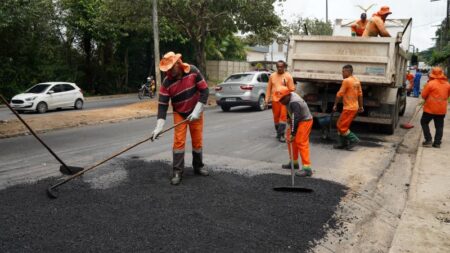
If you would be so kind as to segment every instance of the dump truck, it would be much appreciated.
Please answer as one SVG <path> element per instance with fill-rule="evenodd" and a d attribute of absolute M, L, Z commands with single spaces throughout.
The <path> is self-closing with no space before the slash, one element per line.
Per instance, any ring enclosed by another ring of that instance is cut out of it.
<path fill-rule="evenodd" d="M 354 74 L 361 82 L 364 98 L 364 104 L 365 112 L 359 114 L 355 121 L 379 125 L 385 133 L 393 134 L 399 121 L 399 117 L 404 114 L 406 107 L 406 97 L 405 76 L 407 69 L 407 53 L 409 46 L 411 20 L 405 19 L 387 21 L 386 26 L 392 37 L 351 37 L 350 26 L 352 22 L 338 19 L 332 36 L 312 36 L 306 35 L 290 37 L 288 55 L 288 69 L 296 82 L 298 91 L 308 104 L 315 118 L 330 114 L 335 100 L 335 96 L 342 82 L 342 67 L 347 64 L 351 64 L 354 70 Z"/>

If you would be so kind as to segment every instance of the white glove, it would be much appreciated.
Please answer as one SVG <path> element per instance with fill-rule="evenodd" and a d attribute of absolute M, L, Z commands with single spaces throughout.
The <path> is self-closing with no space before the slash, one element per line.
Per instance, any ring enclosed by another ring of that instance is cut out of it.
<path fill-rule="evenodd" d="M 163 129 L 165 122 L 165 120 L 163 119 L 158 119 L 157 122 L 156 126 L 153 132 L 152 133 L 152 141 L 156 139 Z"/>
<path fill-rule="evenodd" d="M 198 101 L 193 111 L 187 118 L 190 121 L 192 121 L 200 119 L 202 113 L 204 109 L 204 104 Z"/>

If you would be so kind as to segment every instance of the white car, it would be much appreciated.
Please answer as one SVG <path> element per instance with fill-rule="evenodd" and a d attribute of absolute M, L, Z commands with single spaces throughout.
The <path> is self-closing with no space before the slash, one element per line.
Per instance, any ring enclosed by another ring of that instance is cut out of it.
<path fill-rule="evenodd" d="M 47 110 L 72 107 L 79 110 L 83 108 L 84 98 L 80 88 L 74 83 L 64 82 L 48 82 L 44 83 L 40 83 L 35 85 L 23 93 L 17 95 L 12 98 L 10 104 L 17 112 L 32 111 L 36 111 L 39 113 L 45 113 Z"/>

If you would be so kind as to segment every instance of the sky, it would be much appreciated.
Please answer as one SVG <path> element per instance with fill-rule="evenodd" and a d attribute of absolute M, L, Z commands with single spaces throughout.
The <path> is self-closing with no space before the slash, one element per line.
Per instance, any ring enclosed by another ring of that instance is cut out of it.
<path fill-rule="evenodd" d="M 363 11 L 355 5 L 360 5 L 366 8 L 373 4 L 377 4 L 368 11 L 368 18 L 381 7 L 386 5 L 390 7 L 392 14 L 387 18 L 413 18 L 412 25 L 412 29 L 411 44 L 415 45 L 420 51 L 424 50 L 433 46 L 434 44 L 433 38 L 435 37 L 436 25 L 440 25 L 446 14 L 446 8 L 447 0 L 443 0 L 432 2 L 429 0 L 385 0 L 381 1 L 377 0 L 328 0 L 328 18 L 333 21 L 338 18 L 349 19 L 353 18 L 358 19 L 360 15 Z M 278 14 L 284 19 L 290 21 L 294 20 L 296 16 L 324 19 L 326 15 L 326 0 L 286 0 L 281 7 L 277 3 L 275 8 Z"/>

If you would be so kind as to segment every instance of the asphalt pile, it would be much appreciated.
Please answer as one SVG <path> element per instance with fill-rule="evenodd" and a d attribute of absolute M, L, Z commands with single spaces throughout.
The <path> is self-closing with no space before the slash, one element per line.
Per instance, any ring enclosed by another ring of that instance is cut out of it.
<path fill-rule="evenodd" d="M 140 160 L 131 159 L 124 162 L 127 177 L 121 183 L 105 189 L 94 189 L 82 180 L 76 180 L 61 187 L 59 199 L 54 200 L 48 199 L 44 191 L 50 183 L 55 182 L 55 178 L 43 180 L 33 184 L 16 186 L 0 191 L 0 252 L 133 252 L 137 251 L 160 252 L 303 252 L 312 247 L 315 240 L 321 239 L 329 228 L 334 228 L 338 226 L 333 216 L 339 202 L 346 193 L 345 186 L 318 179 L 297 179 L 296 184 L 315 189 L 314 194 L 273 192 L 272 187 L 290 185 L 289 176 L 270 174 L 248 177 L 234 173 L 214 172 L 208 177 L 193 176 L 192 169 L 187 168 L 181 185 L 172 187 L 169 183 L 170 164 L 163 162 L 147 162 Z"/>

